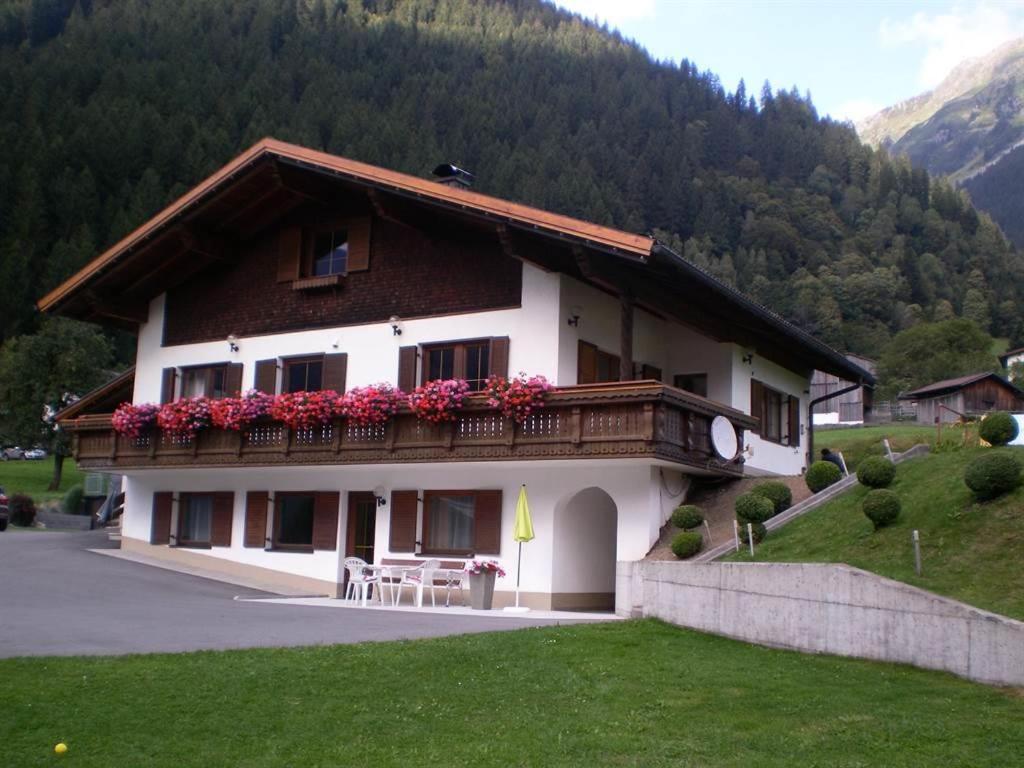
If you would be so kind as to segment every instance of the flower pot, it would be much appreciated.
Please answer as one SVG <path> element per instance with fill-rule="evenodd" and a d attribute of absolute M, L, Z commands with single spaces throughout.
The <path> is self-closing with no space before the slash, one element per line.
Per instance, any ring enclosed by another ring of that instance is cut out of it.
<path fill-rule="evenodd" d="M 470 585 L 471 607 L 476 610 L 491 610 L 492 608 L 494 587 L 497 574 L 493 571 L 486 571 L 478 574 L 470 573 L 469 576 Z"/>

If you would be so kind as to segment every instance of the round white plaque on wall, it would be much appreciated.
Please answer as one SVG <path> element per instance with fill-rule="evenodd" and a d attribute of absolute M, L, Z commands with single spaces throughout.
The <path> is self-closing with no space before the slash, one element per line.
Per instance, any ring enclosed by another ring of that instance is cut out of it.
<path fill-rule="evenodd" d="M 721 458 L 730 461 L 734 459 L 738 451 L 738 442 L 735 430 L 729 420 L 725 416 L 719 415 L 712 420 L 711 427 L 711 442 L 714 449 Z"/>

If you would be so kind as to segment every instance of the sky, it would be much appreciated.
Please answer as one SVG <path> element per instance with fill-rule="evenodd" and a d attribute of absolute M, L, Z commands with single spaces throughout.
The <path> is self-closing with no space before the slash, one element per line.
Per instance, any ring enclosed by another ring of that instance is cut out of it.
<path fill-rule="evenodd" d="M 1012 38 L 1024 36 L 1024 0 L 818 0 L 553 0 L 557 5 L 607 24 L 645 47 L 657 59 L 678 61 L 683 58 L 718 75 L 727 91 L 733 91 L 742 77 L 749 93 L 758 94 L 765 79 L 776 89 L 797 86 L 801 93 L 809 91 L 819 112 L 840 119 L 857 120 L 936 86 L 959 61 L 984 54 Z"/>

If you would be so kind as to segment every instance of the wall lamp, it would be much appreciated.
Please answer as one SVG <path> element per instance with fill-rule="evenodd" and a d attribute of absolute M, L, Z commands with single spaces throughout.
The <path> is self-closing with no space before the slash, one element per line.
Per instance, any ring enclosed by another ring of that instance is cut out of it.
<path fill-rule="evenodd" d="M 398 336 L 402 335 L 402 328 L 400 327 L 401 321 L 399 317 L 393 314 L 389 319 L 393 333 L 394 336 Z"/>
<path fill-rule="evenodd" d="M 575 305 L 569 308 L 569 317 L 567 321 L 567 324 L 572 327 L 578 327 L 580 318 L 581 307 Z"/>
<path fill-rule="evenodd" d="M 228 342 L 230 352 L 235 353 L 239 351 L 238 339 L 233 333 L 226 338 L 227 344 Z"/>
<path fill-rule="evenodd" d="M 746 353 L 742 358 L 742 362 L 752 365 L 754 356 L 753 353 Z"/>
<path fill-rule="evenodd" d="M 376 486 L 372 492 L 375 498 L 378 508 L 387 504 L 387 500 L 385 494 L 385 490 L 383 486 Z"/>

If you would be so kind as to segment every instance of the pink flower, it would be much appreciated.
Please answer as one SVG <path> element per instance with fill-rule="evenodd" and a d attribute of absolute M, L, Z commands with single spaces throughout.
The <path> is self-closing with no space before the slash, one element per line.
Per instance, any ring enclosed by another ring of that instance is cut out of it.
<path fill-rule="evenodd" d="M 484 390 L 488 397 L 488 405 L 500 409 L 503 415 L 522 424 L 534 409 L 542 406 L 547 392 L 553 388 L 546 378 L 539 375 L 528 378 L 525 373 L 520 372 L 518 376 L 511 378 L 492 376 L 488 378 Z"/>
<path fill-rule="evenodd" d="M 385 423 L 397 413 L 400 400 L 404 394 L 387 383 L 380 383 L 364 387 L 354 388 L 338 399 L 336 403 L 337 413 L 357 426 L 369 426 Z"/>
<path fill-rule="evenodd" d="M 464 380 L 458 379 L 438 380 L 429 381 L 418 387 L 408 396 L 409 407 L 418 418 L 434 423 L 450 422 L 456 419 L 457 411 L 462 408 L 464 399 L 469 390 L 469 384 Z"/>
<path fill-rule="evenodd" d="M 338 394 L 330 389 L 313 392 L 303 391 L 278 395 L 274 400 L 269 415 L 294 429 L 302 429 L 329 424 L 335 416 Z"/>
<path fill-rule="evenodd" d="M 210 401 L 207 397 L 183 398 L 177 401 L 161 405 L 156 416 L 157 425 L 167 433 L 181 437 L 191 438 L 198 432 L 208 427 L 211 421 L 210 408 Z"/>
<path fill-rule="evenodd" d="M 112 426 L 117 433 L 133 439 L 139 438 L 150 430 L 156 422 L 160 406 L 150 403 L 144 403 L 136 405 L 126 402 L 118 406 L 112 417 Z"/>

